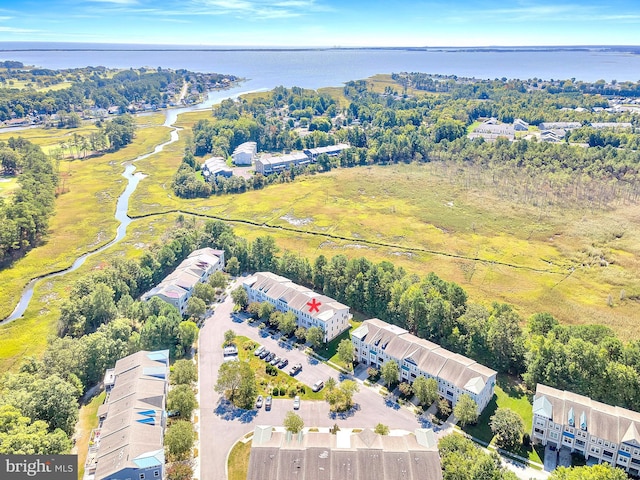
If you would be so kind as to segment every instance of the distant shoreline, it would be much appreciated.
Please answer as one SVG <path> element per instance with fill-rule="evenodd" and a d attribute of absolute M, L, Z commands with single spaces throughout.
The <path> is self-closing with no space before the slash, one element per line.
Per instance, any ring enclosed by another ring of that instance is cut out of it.
<path fill-rule="evenodd" d="M 63 46 L 20 46 L 18 42 L 0 42 L 0 52 L 35 52 L 58 51 L 81 52 L 144 52 L 148 51 L 159 52 L 187 52 L 191 51 L 212 52 L 280 52 L 329 51 L 401 51 L 451 53 L 459 52 L 464 53 L 474 52 L 478 53 L 551 52 L 567 51 L 621 53 L 640 54 L 640 46 L 600 46 L 596 45 L 588 46 L 581 45 L 571 46 L 496 46 L 474 47 L 328 47 L 232 47 L 222 46 L 218 47 L 190 46 L 169 46 L 159 45 L 155 47 L 151 45 L 141 45 L 131 44 L 130 46 L 109 44 L 70 44 Z M 7 43 L 11 43 L 11 46 L 3 47 Z"/>

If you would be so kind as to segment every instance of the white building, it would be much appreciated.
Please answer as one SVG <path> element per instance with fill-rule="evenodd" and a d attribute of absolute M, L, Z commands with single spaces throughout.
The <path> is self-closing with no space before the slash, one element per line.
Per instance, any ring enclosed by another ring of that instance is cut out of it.
<path fill-rule="evenodd" d="M 328 342 L 350 327 L 349 321 L 352 316 L 349 312 L 349 307 L 340 303 L 333 299 L 302 286 L 296 284 L 284 277 L 268 272 L 259 272 L 243 281 L 243 285 L 248 294 L 249 302 L 269 302 L 274 305 L 277 310 L 284 312 L 292 311 L 296 316 L 298 325 L 305 328 L 320 327 L 325 333 L 324 341 Z"/>
<path fill-rule="evenodd" d="M 210 275 L 223 269 L 225 263 L 223 250 L 216 250 L 208 247 L 200 249 L 194 251 L 170 274 L 157 286 L 141 296 L 142 300 L 147 301 L 152 297 L 156 296 L 176 307 L 183 316 L 186 313 L 187 303 L 193 292 L 195 285 L 207 281 Z"/>
<path fill-rule="evenodd" d="M 337 156 L 343 151 L 351 147 L 350 145 L 345 143 L 339 143 L 339 144 L 320 147 L 304 150 L 304 152 L 311 160 L 315 162 L 319 154 L 326 154 L 331 157 L 333 156 Z"/>
<path fill-rule="evenodd" d="M 203 176 L 205 180 L 210 181 L 217 176 L 231 177 L 233 174 L 232 170 L 227 166 L 224 158 L 214 156 L 205 161 L 202 166 L 202 170 Z"/>
<path fill-rule="evenodd" d="M 245 142 L 236 147 L 232 155 L 233 161 L 236 165 L 250 165 L 253 163 L 255 156 L 257 152 L 257 142 Z"/>
<path fill-rule="evenodd" d="M 282 155 L 263 155 L 260 157 L 255 159 L 255 172 L 265 175 L 274 173 L 278 173 L 287 169 L 290 169 L 295 166 L 306 165 L 311 163 L 311 159 L 303 152 L 291 152 L 293 153 Z"/>
<path fill-rule="evenodd" d="M 493 397 L 497 372 L 470 359 L 447 350 L 434 343 L 420 338 L 397 326 L 389 324 L 379 319 L 369 319 L 351 333 L 351 339 L 354 345 L 356 358 L 361 363 L 377 368 L 389 360 L 394 360 L 400 368 L 401 380 L 411 383 L 419 376 L 437 379 L 439 395 L 455 404 L 461 394 L 467 394 L 477 403 L 479 413 L 483 410 Z"/>
<path fill-rule="evenodd" d="M 587 397 L 539 384 L 537 384 L 533 407 L 533 430 L 531 434 L 533 441 L 559 448 L 564 447 L 581 454 L 587 459 L 594 459 L 599 463 L 606 462 L 624 469 L 634 476 L 640 475 L 640 413 L 594 401 Z"/>

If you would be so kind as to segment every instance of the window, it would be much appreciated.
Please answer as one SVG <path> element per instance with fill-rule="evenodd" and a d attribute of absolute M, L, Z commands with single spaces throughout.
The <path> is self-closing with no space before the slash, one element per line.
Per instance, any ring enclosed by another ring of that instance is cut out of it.
<path fill-rule="evenodd" d="M 160 476 L 160 472 L 157 470 L 155 471 L 154 472 L 154 477 L 158 477 Z"/>
<path fill-rule="evenodd" d="M 139 478 L 140 480 L 144 480 L 145 479 L 145 475 L 146 474 L 143 473 L 139 474 Z"/>

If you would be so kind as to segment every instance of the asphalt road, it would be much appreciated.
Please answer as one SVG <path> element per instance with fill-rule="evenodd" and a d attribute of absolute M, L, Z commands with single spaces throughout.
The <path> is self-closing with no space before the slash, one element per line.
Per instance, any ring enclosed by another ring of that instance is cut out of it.
<path fill-rule="evenodd" d="M 338 380 L 338 372 L 326 365 L 311 359 L 301 351 L 284 347 L 278 344 L 277 340 L 270 337 L 262 338 L 260 329 L 247 323 L 235 321 L 231 316 L 233 305 L 230 295 L 223 303 L 218 304 L 214 314 L 206 320 L 200 332 L 198 355 L 199 373 L 199 452 L 200 480 L 226 480 L 225 464 L 228 453 L 235 442 L 258 425 L 281 425 L 287 411 L 293 410 L 293 399 L 274 399 L 272 409 L 266 412 L 264 407 L 256 411 L 240 411 L 229 407 L 214 390 L 218 370 L 223 360 L 222 347 L 225 331 L 232 328 L 237 334 L 252 338 L 280 356 L 288 357 L 289 365 L 285 370 L 295 363 L 302 363 L 303 369 L 297 376 L 298 380 L 310 386 L 318 379 L 326 380 L 330 375 Z M 358 409 L 343 417 L 331 416 L 327 402 L 303 400 L 297 413 L 303 418 L 306 427 L 330 427 L 337 423 L 341 427 L 373 428 L 377 423 L 383 423 L 393 429 L 413 430 L 421 426 L 415 415 L 395 405 L 387 405 L 384 399 L 373 389 L 360 385 L 360 391 L 353 396 Z"/>

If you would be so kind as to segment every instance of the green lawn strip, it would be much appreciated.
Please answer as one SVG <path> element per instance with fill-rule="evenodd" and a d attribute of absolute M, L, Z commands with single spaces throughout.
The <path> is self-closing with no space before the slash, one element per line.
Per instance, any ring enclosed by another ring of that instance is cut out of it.
<path fill-rule="evenodd" d="M 238 347 L 240 360 L 248 360 L 251 367 L 255 372 L 258 385 L 259 394 L 265 395 L 272 395 L 272 389 L 275 387 L 284 387 L 286 391 L 285 396 L 273 396 L 274 401 L 280 398 L 290 399 L 288 392 L 292 387 L 296 389 L 301 399 L 314 400 L 323 400 L 323 392 L 312 392 L 310 386 L 303 384 L 288 374 L 291 363 L 283 370 L 277 369 L 277 374 L 273 376 L 266 373 L 266 367 L 267 363 L 252 354 L 259 343 L 243 336 L 237 336 L 235 342 Z M 242 347 L 246 342 L 254 342 L 256 347 L 246 350 Z M 304 394 L 300 389 L 304 386 Z"/>
<path fill-rule="evenodd" d="M 97 412 L 99 407 L 103 404 L 106 394 L 103 392 L 96 396 L 86 405 L 80 408 L 78 428 L 76 432 L 76 450 L 78 454 L 78 478 L 82 479 L 84 475 L 84 471 L 88 450 L 91 431 L 98 426 L 98 419 Z"/>
<path fill-rule="evenodd" d="M 228 480 L 246 480 L 248 472 L 249 460 L 252 442 L 250 441 L 247 442 L 239 441 L 232 448 L 228 457 Z"/>
<path fill-rule="evenodd" d="M 524 424 L 525 432 L 530 434 L 532 426 L 532 407 L 527 395 L 520 386 L 513 378 L 500 374 L 495 389 L 494 397 L 484 410 L 477 423 L 478 424 L 465 426 L 462 430 L 469 435 L 487 444 L 492 444 L 493 440 L 493 434 L 489 426 L 490 418 L 498 408 L 509 408 L 517 413 L 522 417 Z M 523 447 L 511 451 L 515 454 L 535 462 L 542 462 L 538 452 L 533 448 L 526 449 Z"/>

